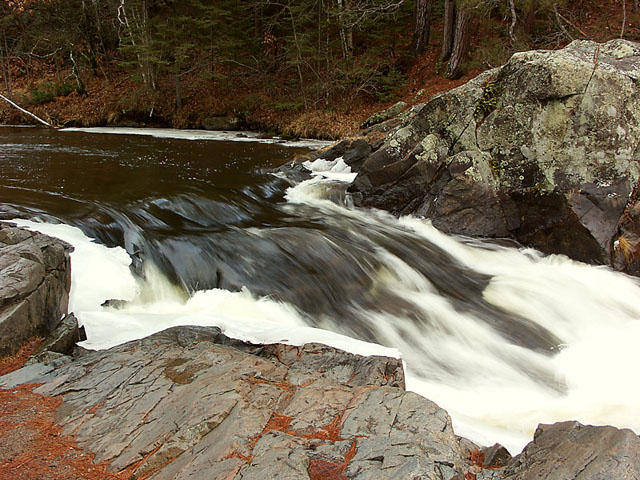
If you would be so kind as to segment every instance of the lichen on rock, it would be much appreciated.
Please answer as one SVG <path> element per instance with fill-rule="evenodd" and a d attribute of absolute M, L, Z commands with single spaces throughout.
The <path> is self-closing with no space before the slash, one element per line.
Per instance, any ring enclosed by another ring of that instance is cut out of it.
<path fill-rule="evenodd" d="M 629 211 L 632 192 L 640 179 L 640 87 L 640 45 L 626 40 L 614 40 L 603 44 L 587 41 L 575 41 L 562 50 L 517 52 L 504 66 L 484 73 L 462 86 L 436 96 L 426 104 L 417 106 L 380 125 L 361 132 L 373 151 L 364 159 L 350 191 L 357 205 L 386 209 L 398 215 L 413 214 L 430 218 L 435 226 L 446 232 L 483 237 L 510 237 L 548 253 L 561 253 L 582 261 L 609 264 L 637 273 L 637 266 L 620 266 L 622 257 L 614 252 L 614 243 L 619 236 L 631 239 L 634 256 L 640 254 L 640 246 L 631 227 L 625 227 L 626 235 L 618 228 L 624 211 Z"/>

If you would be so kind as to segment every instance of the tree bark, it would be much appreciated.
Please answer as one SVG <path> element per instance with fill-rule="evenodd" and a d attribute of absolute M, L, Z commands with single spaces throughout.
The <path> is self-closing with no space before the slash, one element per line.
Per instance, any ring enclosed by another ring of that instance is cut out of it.
<path fill-rule="evenodd" d="M 183 104 L 182 97 L 182 91 L 181 76 L 179 72 L 176 72 L 175 77 L 175 87 L 176 103 L 176 107 L 179 112 L 182 108 Z"/>
<path fill-rule="evenodd" d="M 444 26 L 443 37 L 443 43 L 440 57 L 440 61 L 443 63 L 449 60 L 453 49 L 454 39 L 454 34 L 456 19 L 456 6 L 454 0 L 445 0 Z"/>
<path fill-rule="evenodd" d="M 471 10 L 464 8 L 459 8 L 456 14 L 456 25 L 454 35 L 453 49 L 445 75 L 447 79 L 455 79 L 461 77 L 461 73 L 462 62 L 466 59 L 470 44 L 471 31 L 473 22 L 473 16 Z"/>
<path fill-rule="evenodd" d="M 429 43 L 430 29 L 431 20 L 433 5 L 433 0 L 416 0 L 415 9 L 415 26 L 413 36 L 413 50 L 415 54 L 419 54 Z"/>
<path fill-rule="evenodd" d="M 524 16 L 523 25 L 524 32 L 528 35 L 530 35 L 532 31 L 535 21 L 535 17 L 538 5 L 538 0 L 531 0 L 529 8 Z"/>
<path fill-rule="evenodd" d="M 8 50 L 6 38 L 6 32 L 4 35 L 4 45 L 0 45 L 0 53 L 2 53 L 0 60 L 2 64 L 2 68 L 5 87 L 9 99 L 13 98 L 12 97 L 12 84 L 10 74 L 9 52 Z"/>
<path fill-rule="evenodd" d="M 514 30 L 515 32 L 515 27 L 517 23 L 517 17 L 516 10 L 514 2 L 514 0 L 509 0 L 509 3 L 512 19 L 509 29 L 509 36 L 513 47 L 514 45 L 515 47 L 516 40 Z"/>

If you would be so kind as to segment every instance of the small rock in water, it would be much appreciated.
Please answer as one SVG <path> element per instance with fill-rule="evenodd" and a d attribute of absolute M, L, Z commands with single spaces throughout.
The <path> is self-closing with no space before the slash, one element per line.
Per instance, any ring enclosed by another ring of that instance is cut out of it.
<path fill-rule="evenodd" d="M 120 309 L 125 308 L 130 302 L 130 301 L 118 299 L 110 299 L 105 301 L 100 305 L 105 308 Z"/>

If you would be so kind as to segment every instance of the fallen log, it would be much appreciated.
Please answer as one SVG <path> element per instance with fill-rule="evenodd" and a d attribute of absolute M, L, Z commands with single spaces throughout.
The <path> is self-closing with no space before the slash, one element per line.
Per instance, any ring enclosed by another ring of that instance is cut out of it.
<path fill-rule="evenodd" d="M 8 103 L 22 112 L 32 117 L 37 120 L 41 123 L 50 128 L 55 128 L 55 127 L 41 118 L 17 105 L 17 104 L 1 94 L 0 93 L 0 98 L 8 102 Z"/>

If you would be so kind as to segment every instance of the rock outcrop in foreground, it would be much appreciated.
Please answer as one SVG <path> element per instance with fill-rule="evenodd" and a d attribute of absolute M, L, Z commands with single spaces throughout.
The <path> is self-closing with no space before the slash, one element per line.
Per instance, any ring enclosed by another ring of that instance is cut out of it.
<path fill-rule="evenodd" d="M 74 435 L 82 447 L 96 453 L 95 462 L 108 462 L 110 471 L 131 473 L 133 479 L 178 480 L 187 479 L 280 480 L 383 479 L 476 480 L 500 479 L 523 480 L 544 478 L 592 480 L 640 478 L 640 439 L 633 432 L 609 427 L 588 427 L 572 422 L 540 427 L 533 442 L 514 460 L 499 446 L 480 450 L 472 442 L 455 436 L 448 413 L 434 403 L 414 393 L 406 392 L 401 360 L 382 357 L 362 357 L 314 343 L 299 347 L 278 344 L 254 345 L 227 338 L 215 327 L 178 327 L 104 351 L 90 352 L 80 350 L 74 360 L 58 358 L 51 365 L 34 364 L 0 378 L 0 386 L 10 388 L 23 383 L 45 383 L 34 392 L 63 398 L 57 415 L 65 433 Z"/>
<path fill-rule="evenodd" d="M 13 354 L 30 338 L 36 336 L 45 336 L 55 328 L 67 312 L 71 281 L 70 276 L 70 254 L 72 247 L 64 242 L 41 234 L 18 228 L 5 223 L 0 223 L 0 357 Z"/>
<path fill-rule="evenodd" d="M 518 52 L 503 67 L 486 72 L 465 85 L 435 97 L 426 104 L 416 106 L 390 120 L 362 132 L 363 139 L 345 142 L 318 155 L 323 158 L 346 156 L 359 173 L 350 189 L 357 205 L 384 209 L 397 214 L 414 214 L 431 219 L 434 225 L 445 232 L 480 237 L 510 237 L 548 253 L 562 253 L 579 260 L 612 265 L 635 274 L 640 273 L 640 228 L 637 184 L 640 176 L 640 44 L 618 39 L 604 44 L 577 40 L 563 50 Z"/>

